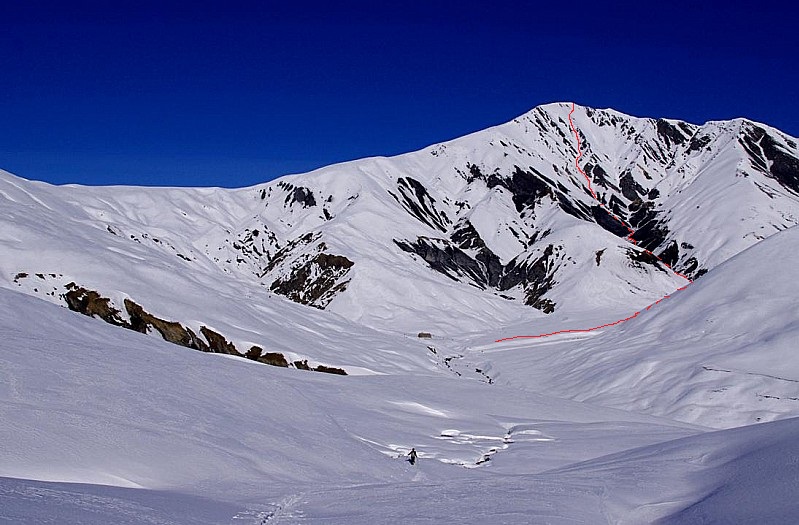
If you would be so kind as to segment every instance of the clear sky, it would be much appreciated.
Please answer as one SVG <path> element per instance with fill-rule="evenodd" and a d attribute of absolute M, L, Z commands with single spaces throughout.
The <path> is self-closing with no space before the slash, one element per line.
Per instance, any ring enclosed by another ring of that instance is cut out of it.
<path fill-rule="evenodd" d="M 696 123 L 745 116 L 799 136 L 799 33 L 796 14 L 769 2 L 515 2 L 489 1 L 361 2 L 252 2 L 160 1 L 46 2 L 0 1 L 0 167 L 23 177 L 57 183 L 243 186 L 341 161 L 376 155 L 395 155 L 505 122 L 540 104 L 567 100 L 594 107 L 611 107 L 633 115 L 678 118 Z"/>

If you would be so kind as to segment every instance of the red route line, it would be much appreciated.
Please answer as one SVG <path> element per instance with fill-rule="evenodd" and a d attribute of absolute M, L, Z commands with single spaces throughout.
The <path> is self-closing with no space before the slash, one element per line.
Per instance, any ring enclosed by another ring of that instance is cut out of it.
<path fill-rule="evenodd" d="M 576 139 L 578 153 L 575 159 L 575 165 L 577 169 L 583 176 L 586 180 L 588 189 L 595 200 L 604 209 L 617 221 L 630 232 L 626 239 L 630 242 L 637 245 L 637 241 L 633 238 L 635 231 L 619 217 L 610 210 L 599 199 L 591 184 L 591 180 L 580 166 L 579 161 L 582 156 L 581 146 L 579 134 L 572 120 L 572 115 L 575 110 L 575 106 L 573 102 L 571 109 L 568 115 L 568 120 L 572 131 Z M 495 341 L 496 343 L 518 339 L 531 339 L 548 337 L 561 334 L 570 333 L 585 333 L 620 324 L 632 319 L 636 317 L 644 311 L 648 311 L 653 307 L 670 297 L 670 295 L 666 295 L 641 310 L 637 311 L 628 317 L 594 327 L 582 329 L 568 329 L 547 333 L 535 335 L 524 335 L 502 338 Z M 658 256 L 649 250 L 645 250 L 646 253 L 655 257 L 665 266 L 670 269 L 677 275 L 689 282 L 685 285 L 677 289 L 678 292 L 688 287 L 693 281 L 682 273 L 674 271 L 670 265 L 666 263 Z"/>

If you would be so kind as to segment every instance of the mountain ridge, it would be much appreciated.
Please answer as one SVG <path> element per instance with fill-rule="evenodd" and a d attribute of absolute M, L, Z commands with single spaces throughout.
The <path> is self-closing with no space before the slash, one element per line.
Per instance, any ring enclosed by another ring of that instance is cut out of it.
<path fill-rule="evenodd" d="M 645 306 L 683 285 L 667 268 L 624 241 L 613 217 L 595 204 L 574 164 L 576 143 L 567 122 L 568 104 L 555 103 L 537 107 L 508 123 L 396 157 L 375 157 L 339 164 L 238 190 L 219 189 L 51 186 L 15 182 L 6 175 L 4 196 L 16 194 L 54 217 L 54 207 L 77 227 L 98 229 L 127 241 L 113 249 L 149 259 L 167 271 L 201 272 L 250 282 L 256 289 L 329 310 L 378 329 L 400 325 L 405 332 L 425 328 L 419 320 L 433 312 L 446 331 L 462 330 L 480 319 L 502 324 L 542 315 L 524 304 L 553 315 L 576 315 L 586 307 L 609 309 L 607 318 Z M 694 278 L 769 234 L 799 222 L 799 194 L 772 175 L 764 152 L 759 158 L 753 142 L 745 151 L 746 125 L 759 128 L 773 141 L 795 153 L 796 140 L 746 120 L 696 125 L 671 120 L 628 117 L 616 111 L 576 107 L 575 124 L 585 147 L 582 163 L 604 205 L 633 226 L 639 247 L 653 251 L 676 270 Z M 54 265 L 39 269 L 31 261 L 3 268 L 8 277 L 21 273 L 65 273 Z M 71 281 L 100 288 L 78 272 Z M 710 213 L 690 211 L 690 205 L 711 208 Z M 751 213 L 744 215 L 739 204 L 749 200 Z M 463 322 L 447 311 L 465 315 Z M 482 305 L 473 314 L 469 305 Z M 114 290 L 97 290 L 109 296 Z"/>

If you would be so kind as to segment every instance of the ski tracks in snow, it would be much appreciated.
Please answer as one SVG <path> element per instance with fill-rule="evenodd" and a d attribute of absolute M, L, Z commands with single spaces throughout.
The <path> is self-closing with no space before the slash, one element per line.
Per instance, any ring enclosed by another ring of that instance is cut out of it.
<path fill-rule="evenodd" d="M 234 516 L 231 523 L 233 525 L 269 525 L 288 524 L 303 517 L 302 511 L 296 508 L 297 504 L 301 501 L 302 494 L 294 494 L 285 497 L 275 503 L 264 505 L 265 508 L 253 508 L 242 511 Z"/>

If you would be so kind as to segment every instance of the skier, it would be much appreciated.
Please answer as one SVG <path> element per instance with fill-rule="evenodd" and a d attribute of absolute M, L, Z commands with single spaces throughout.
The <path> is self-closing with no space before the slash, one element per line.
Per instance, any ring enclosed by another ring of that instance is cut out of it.
<path fill-rule="evenodd" d="M 415 465 L 415 463 L 417 459 L 417 453 L 414 448 L 412 448 L 408 455 L 409 457 L 408 461 L 411 465 Z"/>

